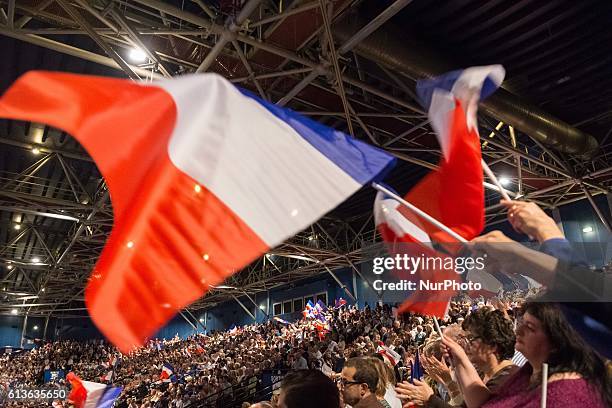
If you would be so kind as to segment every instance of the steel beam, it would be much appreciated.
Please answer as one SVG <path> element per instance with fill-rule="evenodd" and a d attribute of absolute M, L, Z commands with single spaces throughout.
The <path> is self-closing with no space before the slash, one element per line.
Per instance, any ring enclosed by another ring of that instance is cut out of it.
<path fill-rule="evenodd" d="M 219 55 L 228 42 L 234 41 L 236 37 L 235 33 L 239 30 L 242 24 L 255 10 L 258 7 L 262 0 L 248 0 L 238 15 L 235 19 L 228 19 L 226 23 L 227 29 L 223 30 L 220 37 L 217 41 L 212 50 L 208 53 L 203 61 L 196 70 L 197 73 L 205 72 L 209 68 Z"/>
<path fill-rule="evenodd" d="M 110 13 L 115 21 L 127 32 L 129 37 L 148 57 L 150 59 L 156 63 L 159 70 L 166 78 L 172 77 L 171 73 L 168 71 L 155 51 L 151 51 L 147 45 L 146 45 L 138 32 L 132 28 L 128 22 L 116 11 L 111 8 Z"/>
<path fill-rule="evenodd" d="M 612 227 L 609 220 L 599 207 L 595 202 L 591 194 L 582 182 L 579 182 L 580 188 L 585 192 L 586 197 L 596 213 L 602 223 L 608 232 L 608 233 L 612 233 Z"/>
<path fill-rule="evenodd" d="M 287 8 L 284 12 L 268 17 L 261 19 L 249 24 L 249 28 L 256 28 L 262 25 L 270 23 L 279 20 L 284 19 L 290 16 L 304 12 L 319 7 L 319 1 L 315 1 L 295 8 Z"/>
<path fill-rule="evenodd" d="M 109 57 L 113 59 L 122 70 L 133 80 L 140 80 L 140 78 L 122 58 L 120 55 L 115 52 L 89 24 L 80 14 L 80 13 L 69 4 L 67 0 L 56 0 L 61 7 L 67 12 L 78 25 L 84 29 L 88 34 L 105 52 Z"/>
<path fill-rule="evenodd" d="M 93 62 L 115 69 L 125 72 L 117 60 L 107 57 L 85 50 L 65 44 L 39 36 L 30 34 L 22 34 L 9 29 L 0 27 L 0 34 L 26 42 L 62 53 Z M 135 66 L 128 65 L 131 71 L 140 75 L 153 77 L 155 79 L 162 79 L 163 76 Z"/>
<path fill-rule="evenodd" d="M 232 294 L 232 297 L 254 321 L 256 321 L 256 317 L 253 314 L 236 296 Z"/>
<path fill-rule="evenodd" d="M 341 55 L 349 51 L 356 45 L 372 33 L 405 7 L 413 1 L 411 0 L 397 0 L 376 17 L 363 27 L 341 46 L 338 51 Z"/>

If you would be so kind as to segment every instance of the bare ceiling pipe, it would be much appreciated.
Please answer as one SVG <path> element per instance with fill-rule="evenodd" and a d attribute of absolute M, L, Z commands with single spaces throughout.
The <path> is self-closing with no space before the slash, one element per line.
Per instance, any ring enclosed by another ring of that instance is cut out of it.
<path fill-rule="evenodd" d="M 499 120 L 520 130 L 540 142 L 562 152 L 592 158 L 600 146 L 592 135 L 585 133 L 504 89 L 500 89 L 480 105 L 483 111 Z M 385 25 L 368 36 L 354 46 L 354 50 L 357 54 L 388 67 L 414 79 L 431 77 L 458 68 L 450 62 L 445 60 L 424 46 L 395 28 Z M 340 43 L 344 43 L 354 36 L 368 22 L 353 14 L 334 24 L 333 29 L 334 35 Z"/>

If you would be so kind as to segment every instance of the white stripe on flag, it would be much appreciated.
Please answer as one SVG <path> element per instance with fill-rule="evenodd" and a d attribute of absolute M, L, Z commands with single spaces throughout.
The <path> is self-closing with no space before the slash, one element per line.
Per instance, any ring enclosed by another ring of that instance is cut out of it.
<path fill-rule="evenodd" d="M 406 235 L 409 235 L 421 243 L 431 246 L 431 239 L 426 231 L 412 222 L 397 210 L 401 204 L 394 199 L 385 199 L 381 201 L 381 206 L 383 213 L 386 209 L 386 212 L 381 219 L 385 222 L 390 229 L 399 237 Z"/>
<path fill-rule="evenodd" d="M 177 122 L 169 143 L 169 156 L 174 165 L 211 191 L 247 224 L 266 244 L 273 246 L 309 225 L 321 215 L 321 209 L 330 210 L 360 188 L 360 184 L 317 150 L 288 125 L 277 118 L 253 99 L 243 95 L 232 85 L 218 75 L 206 74 L 155 83 L 172 95 L 177 107 Z"/>

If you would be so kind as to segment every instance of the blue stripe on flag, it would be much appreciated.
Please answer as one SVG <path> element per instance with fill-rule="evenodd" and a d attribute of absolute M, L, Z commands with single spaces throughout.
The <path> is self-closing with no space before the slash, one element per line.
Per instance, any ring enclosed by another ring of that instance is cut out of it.
<path fill-rule="evenodd" d="M 121 393 L 122 389 L 121 387 L 107 387 L 102 396 L 98 401 L 95 408 L 112 408 L 114 401 L 118 398 Z"/>
<path fill-rule="evenodd" d="M 429 111 L 433 94 L 436 88 L 450 92 L 458 79 L 463 74 L 465 70 L 455 70 L 433 78 L 429 79 L 418 80 L 416 86 L 416 90 L 419 101 L 424 108 Z M 480 101 L 482 101 L 497 90 L 499 86 L 490 76 L 486 76 L 482 85 L 480 95 Z"/>
<path fill-rule="evenodd" d="M 429 79 L 418 80 L 416 86 L 416 90 L 419 102 L 428 112 L 430 107 L 433 94 L 435 89 L 441 89 L 450 92 L 455 83 L 463 72 L 463 70 L 455 70 L 439 76 Z"/>
<path fill-rule="evenodd" d="M 259 98 L 245 90 L 238 88 L 244 95 L 257 101 L 276 117 L 286 123 L 322 154 L 363 186 L 373 180 L 381 180 L 395 164 L 395 158 L 384 151 L 354 138 L 342 132 L 331 128 L 298 114 L 291 110 L 280 107 Z"/>

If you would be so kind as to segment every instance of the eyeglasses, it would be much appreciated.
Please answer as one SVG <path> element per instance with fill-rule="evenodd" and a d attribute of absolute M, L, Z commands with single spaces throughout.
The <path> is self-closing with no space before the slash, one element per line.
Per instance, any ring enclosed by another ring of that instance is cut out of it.
<path fill-rule="evenodd" d="M 344 387 L 356 384 L 362 384 L 361 382 L 355 381 L 350 381 L 343 378 L 341 378 L 338 380 L 338 384 L 344 388 Z"/>
<path fill-rule="evenodd" d="M 478 340 L 482 338 L 479 336 L 475 336 L 467 335 L 469 336 L 465 336 L 465 340 L 469 343 L 472 343 L 477 340 Z"/>

